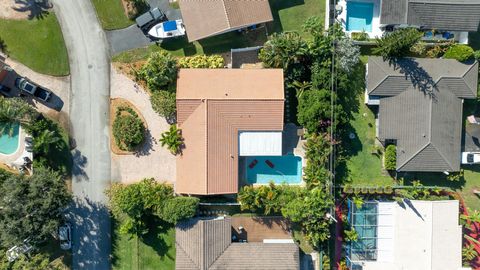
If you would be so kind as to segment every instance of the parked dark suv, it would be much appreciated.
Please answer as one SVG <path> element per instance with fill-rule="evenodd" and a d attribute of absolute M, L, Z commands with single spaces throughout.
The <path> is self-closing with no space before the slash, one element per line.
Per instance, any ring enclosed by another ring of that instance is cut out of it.
<path fill-rule="evenodd" d="M 137 26 L 143 30 L 144 32 L 150 30 L 148 29 L 156 23 L 161 21 L 166 20 L 166 16 L 159 8 L 155 8 L 143 14 L 136 18 L 136 22 Z"/>

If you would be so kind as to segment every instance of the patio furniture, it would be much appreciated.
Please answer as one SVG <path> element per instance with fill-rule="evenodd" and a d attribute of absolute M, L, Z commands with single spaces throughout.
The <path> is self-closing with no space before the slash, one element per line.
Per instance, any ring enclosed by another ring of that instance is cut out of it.
<path fill-rule="evenodd" d="M 259 161 L 255 159 L 249 164 L 249 168 L 252 169 L 255 167 L 258 162 Z"/>
<path fill-rule="evenodd" d="M 274 168 L 274 164 L 270 161 L 269 160 L 265 160 L 265 162 L 269 167 L 273 169 Z"/>

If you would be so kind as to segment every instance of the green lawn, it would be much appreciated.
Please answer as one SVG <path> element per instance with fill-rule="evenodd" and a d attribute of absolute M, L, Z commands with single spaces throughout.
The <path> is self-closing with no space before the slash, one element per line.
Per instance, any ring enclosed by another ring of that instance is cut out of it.
<path fill-rule="evenodd" d="M 113 57 L 113 61 L 126 63 L 136 61 L 148 59 L 149 53 L 164 49 L 176 56 L 189 56 L 199 54 L 215 54 L 228 53 L 233 48 L 239 48 L 262 45 L 267 39 L 264 29 L 261 28 L 256 31 L 245 34 L 241 34 L 236 32 L 232 32 L 204 39 L 197 42 L 190 43 L 185 39 L 177 39 L 164 41 L 161 45 L 151 45 L 147 47 L 132 50 L 121 53 Z M 270 4 L 274 20 L 268 27 L 268 35 L 274 32 L 291 31 L 295 30 L 301 32 L 302 23 L 308 18 L 312 16 L 319 16 L 323 19 L 325 16 L 325 0 L 292 0 L 288 1 L 282 0 L 270 0 Z M 94 2 L 103 1 L 107 0 L 94 0 Z"/>
<path fill-rule="evenodd" d="M 154 228 L 150 228 L 150 232 L 142 238 L 132 238 L 121 234 L 114 224 L 112 230 L 113 234 L 112 241 L 112 268 L 118 270 L 147 270 L 151 269 L 160 270 L 171 270 L 175 269 L 175 231 L 174 227 L 160 228 L 160 226 Z"/>
<path fill-rule="evenodd" d="M 54 13 L 49 13 L 42 18 L 29 20 L 12 20 L 0 19 L 0 38 L 4 40 L 8 54 L 14 59 L 24 64 L 37 72 L 50 75 L 61 76 L 69 74 L 69 65 L 67 52 L 60 27 Z"/>
<path fill-rule="evenodd" d="M 316 16 L 321 17 L 323 21 L 325 17 L 325 7 L 326 5 L 325 0 L 288 0 L 290 1 L 282 0 L 269 0 L 274 20 L 272 32 L 301 31 L 301 27 L 304 21 L 308 18 L 312 16 Z"/>
<path fill-rule="evenodd" d="M 119 29 L 127 27 L 135 23 L 131 20 L 129 20 L 125 13 L 121 0 L 92 0 L 93 4 L 94 5 L 99 19 L 101 23 L 103 28 L 107 30 Z"/>

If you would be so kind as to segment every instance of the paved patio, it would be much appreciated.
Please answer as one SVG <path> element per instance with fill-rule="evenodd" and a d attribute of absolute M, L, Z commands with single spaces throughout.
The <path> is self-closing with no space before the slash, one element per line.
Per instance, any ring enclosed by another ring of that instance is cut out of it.
<path fill-rule="evenodd" d="M 142 114 L 147 123 L 148 129 L 147 142 L 144 147 L 140 152 L 133 155 L 117 155 L 112 153 L 112 181 L 116 181 L 124 183 L 132 183 L 137 182 L 143 179 L 152 177 L 159 181 L 166 181 L 170 183 L 175 183 L 176 167 L 175 165 L 176 159 L 166 148 L 162 147 L 159 141 L 160 134 L 169 129 L 169 126 L 165 119 L 157 114 L 152 108 L 149 100 L 149 96 L 141 87 L 124 75 L 120 73 L 112 66 L 111 69 L 111 98 L 123 98 L 128 100 L 135 105 Z"/>

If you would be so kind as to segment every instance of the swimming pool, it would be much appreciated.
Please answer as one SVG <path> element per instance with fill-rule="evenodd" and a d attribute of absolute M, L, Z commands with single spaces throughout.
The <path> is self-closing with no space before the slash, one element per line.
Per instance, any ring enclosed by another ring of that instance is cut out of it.
<path fill-rule="evenodd" d="M 372 23 L 374 8 L 374 4 L 370 3 L 351 1 L 347 1 L 347 12 L 346 31 L 359 31 L 372 32 Z"/>
<path fill-rule="evenodd" d="M 246 157 L 246 172 L 247 182 L 250 184 L 267 184 L 273 181 L 276 184 L 300 184 L 302 181 L 302 163 L 301 158 L 293 155 L 288 155 L 284 156 L 266 156 Z"/>
<path fill-rule="evenodd" d="M 8 129 L 4 130 L 0 135 L 0 153 L 3 154 L 8 155 L 13 154 L 17 150 L 19 143 L 19 131 L 20 127 L 19 124 L 14 124 L 13 129 L 13 133 L 11 137 Z M 0 123 L 0 127 L 2 127 L 3 129 L 4 124 Z"/>

